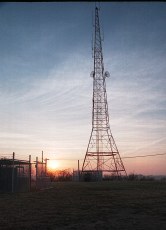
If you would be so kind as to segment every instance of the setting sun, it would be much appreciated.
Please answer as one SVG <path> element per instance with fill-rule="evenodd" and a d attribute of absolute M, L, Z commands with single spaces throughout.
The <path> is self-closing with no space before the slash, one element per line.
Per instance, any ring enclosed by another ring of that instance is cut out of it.
<path fill-rule="evenodd" d="M 59 163 L 57 161 L 53 160 L 49 160 L 47 166 L 49 171 L 50 170 L 54 170 L 58 169 L 59 165 Z"/>

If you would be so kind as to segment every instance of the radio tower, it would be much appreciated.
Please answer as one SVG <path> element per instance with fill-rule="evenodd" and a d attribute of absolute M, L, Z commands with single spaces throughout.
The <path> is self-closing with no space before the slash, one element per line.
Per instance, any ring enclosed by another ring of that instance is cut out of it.
<path fill-rule="evenodd" d="M 111 132 L 109 122 L 108 105 L 107 101 L 106 84 L 106 78 L 109 77 L 109 72 L 104 72 L 104 66 L 102 48 L 102 42 L 100 30 L 99 13 L 99 8 L 95 6 L 95 29 L 94 34 L 95 34 L 93 47 L 94 69 L 91 73 L 91 77 L 93 77 L 93 98 L 92 121 L 92 129 L 87 149 L 82 168 L 82 172 L 91 172 L 93 173 L 97 171 L 110 173 L 114 175 L 119 176 L 122 174 L 127 175 L 125 168 L 122 161 L 114 139 Z"/>

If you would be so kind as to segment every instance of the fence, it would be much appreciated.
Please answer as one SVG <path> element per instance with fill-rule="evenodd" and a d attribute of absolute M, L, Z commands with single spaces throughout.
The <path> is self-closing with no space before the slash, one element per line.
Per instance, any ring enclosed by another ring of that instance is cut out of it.
<path fill-rule="evenodd" d="M 38 189 L 42 189 L 46 188 L 50 186 L 50 177 L 47 176 L 47 160 L 45 163 L 38 161 L 38 157 L 36 157 L 36 162 L 35 166 L 36 170 L 36 188 Z"/>
<path fill-rule="evenodd" d="M 43 162 L 39 162 L 37 157 L 35 163 L 31 163 L 31 156 L 29 156 L 29 161 L 15 159 L 15 153 L 13 153 L 13 157 L 10 159 L 11 158 L 6 158 L 4 157 L 0 159 L 0 192 L 23 192 L 30 191 L 36 189 L 46 188 L 50 186 L 50 180 L 48 176 L 47 175 L 47 164 Z"/>

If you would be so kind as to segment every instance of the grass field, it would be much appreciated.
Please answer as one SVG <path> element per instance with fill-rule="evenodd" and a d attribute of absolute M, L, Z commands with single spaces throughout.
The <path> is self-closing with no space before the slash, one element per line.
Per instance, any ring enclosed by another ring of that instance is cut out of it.
<path fill-rule="evenodd" d="M 96 229 L 100 230 L 105 229 L 127 229 L 166 230 L 166 183 L 154 181 L 111 181 L 109 182 L 63 182 L 59 182 L 53 185 L 56 187 L 46 190 L 28 193 L 6 194 L 0 194 L 0 229 L 38 229 L 42 230 L 49 229 Z"/>

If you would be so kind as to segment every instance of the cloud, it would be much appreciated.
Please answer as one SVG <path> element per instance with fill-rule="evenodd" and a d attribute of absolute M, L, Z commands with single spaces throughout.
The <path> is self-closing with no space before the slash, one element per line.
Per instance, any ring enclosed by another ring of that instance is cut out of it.
<path fill-rule="evenodd" d="M 49 15 L 49 20 L 42 23 L 38 21 L 39 24 L 43 26 L 33 33 L 33 27 L 26 14 L 26 18 L 23 24 L 19 24 L 16 29 L 9 32 L 14 36 L 9 38 L 11 48 L 10 53 L 6 52 L 5 47 L 5 41 L 3 41 L 5 55 L 0 57 L 1 63 L 1 77 L 0 100 L 1 110 L 0 115 L 1 137 L 1 149 L 8 151 L 17 150 L 19 154 L 28 152 L 35 153 L 40 152 L 42 149 L 47 152 L 55 152 L 59 157 L 74 156 L 83 158 L 86 150 L 91 129 L 92 105 L 92 80 L 90 77 L 90 73 L 93 68 L 93 62 L 89 50 L 90 44 L 80 35 L 78 26 L 80 22 L 72 23 L 72 18 L 64 24 L 66 16 L 62 18 L 58 15 L 59 21 L 55 22 L 55 15 Z M 103 47 L 105 70 L 110 70 L 111 76 L 107 81 L 107 95 L 111 130 L 121 154 L 124 155 L 141 153 L 142 154 L 157 151 L 163 152 L 165 148 L 164 139 L 166 127 L 165 118 L 166 113 L 165 108 L 166 103 L 165 76 L 166 69 L 165 64 L 165 45 L 161 42 L 157 50 L 152 41 L 156 41 L 154 37 L 149 45 L 145 46 L 142 39 L 131 40 L 128 31 L 124 34 L 125 38 L 117 36 L 118 29 L 114 35 L 107 33 L 106 42 Z M 22 27 L 19 37 L 15 44 L 12 43 L 20 29 Z M 86 23 L 81 22 L 86 32 L 88 34 Z M 24 31 L 23 26 L 27 23 L 27 30 Z M 131 38 L 136 38 L 134 34 Z M 126 39 L 129 39 L 126 44 Z"/>

